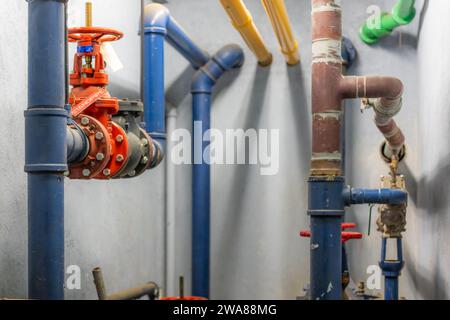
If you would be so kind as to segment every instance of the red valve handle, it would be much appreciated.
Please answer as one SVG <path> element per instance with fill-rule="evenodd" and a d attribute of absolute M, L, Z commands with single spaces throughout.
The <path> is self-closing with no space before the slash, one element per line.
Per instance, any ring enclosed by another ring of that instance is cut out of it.
<path fill-rule="evenodd" d="M 341 225 L 341 229 L 343 230 L 356 228 L 357 227 L 356 223 L 350 223 L 346 222 L 348 223 L 342 223 Z"/>
<path fill-rule="evenodd" d="M 341 239 L 342 243 L 344 243 L 352 239 L 361 239 L 362 237 L 362 233 L 356 232 L 352 232 L 342 231 L 341 234 Z M 341 225 L 341 229 L 344 230 L 353 228 L 357 227 L 355 223 L 342 223 Z M 311 237 L 311 233 L 312 232 L 303 230 L 304 231 L 300 231 L 300 236 L 303 237 Z"/>
<path fill-rule="evenodd" d="M 95 27 L 78 27 L 74 28 L 70 28 L 68 31 L 68 42 L 87 41 L 94 41 L 99 43 L 117 41 L 123 37 L 123 33 L 117 30 L 107 28 Z"/>

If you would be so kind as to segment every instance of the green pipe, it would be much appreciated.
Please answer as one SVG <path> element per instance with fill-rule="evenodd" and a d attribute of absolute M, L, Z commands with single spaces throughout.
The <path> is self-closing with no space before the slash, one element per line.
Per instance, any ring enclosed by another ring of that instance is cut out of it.
<path fill-rule="evenodd" d="M 416 13 L 415 4 L 415 0 L 398 0 L 391 13 L 383 12 L 377 16 L 370 17 L 360 29 L 360 39 L 368 45 L 377 43 L 379 39 L 390 34 L 397 27 L 411 23 L 415 17 Z M 377 25 L 376 21 L 380 21 L 380 25 Z"/>

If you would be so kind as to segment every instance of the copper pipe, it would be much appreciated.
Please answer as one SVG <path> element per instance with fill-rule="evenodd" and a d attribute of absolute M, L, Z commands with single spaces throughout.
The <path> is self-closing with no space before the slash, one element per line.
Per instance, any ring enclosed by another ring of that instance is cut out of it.
<path fill-rule="evenodd" d="M 141 298 L 147 295 L 153 301 L 159 294 L 159 287 L 153 282 L 148 283 L 134 288 L 129 289 L 107 296 L 105 300 L 133 300 Z"/>
<path fill-rule="evenodd" d="M 312 88 L 313 138 L 311 169 L 311 176 L 342 176 L 341 164 L 342 160 L 341 147 L 341 128 L 343 123 L 342 100 L 353 98 L 366 98 L 367 103 L 374 107 L 375 115 L 375 121 L 378 128 L 384 135 L 393 154 L 398 154 L 403 146 L 404 142 L 404 136 L 392 117 L 400 111 L 403 89 L 403 85 L 401 81 L 395 78 L 387 77 L 343 77 L 342 72 L 341 48 L 342 32 L 342 21 L 340 1 L 334 0 L 312 0 L 313 45 Z"/>
<path fill-rule="evenodd" d="M 107 295 L 103 277 L 102 273 L 101 268 L 97 267 L 92 270 L 94 281 L 94 282 L 99 300 L 106 300 Z"/>
<path fill-rule="evenodd" d="M 94 281 L 99 299 L 100 300 L 132 300 L 139 299 L 147 295 L 151 301 L 155 299 L 159 296 L 159 288 L 157 284 L 153 282 L 147 283 L 134 288 L 128 289 L 109 295 L 107 294 L 104 282 L 101 268 L 97 267 L 92 270 Z"/>

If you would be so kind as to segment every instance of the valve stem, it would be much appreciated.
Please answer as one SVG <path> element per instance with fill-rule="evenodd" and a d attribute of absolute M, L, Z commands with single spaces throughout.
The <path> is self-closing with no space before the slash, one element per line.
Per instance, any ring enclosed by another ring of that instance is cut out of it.
<path fill-rule="evenodd" d="M 86 27 L 92 27 L 92 2 L 86 2 L 85 9 L 85 21 Z"/>

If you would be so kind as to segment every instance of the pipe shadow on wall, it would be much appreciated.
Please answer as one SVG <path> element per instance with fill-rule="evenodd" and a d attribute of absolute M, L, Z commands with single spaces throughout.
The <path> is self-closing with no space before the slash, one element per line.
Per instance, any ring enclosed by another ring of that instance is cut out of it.
<path fill-rule="evenodd" d="M 237 274 L 238 270 L 238 266 L 236 262 L 236 248 L 239 248 L 241 242 L 240 237 L 242 234 L 241 226 L 243 225 L 242 220 L 243 216 L 244 202 L 246 198 L 246 187 L 250 177 L 249 176 L 255 172 L 257 166 L 245 165 L 238 165 L 233 167 L 233 175 L 229 191 L 227 198 L 235 200 L 229 204 L 227 215 L 227 219 L 224 219 L 222 233 L 227 235 L 227 240 L 223 239 L 219 245 L 219 251 L 222 261 L 219 265 L 220 269 L 216 271 L 220 274 Z M 270 67 L 264 67 L 257 66 L 255 72 L 252 87 L 249 95 L 250 97 L 247 105 L 242 108 L 242 116 L 241 129 L 245 130 L 250 129 L 256 129 L 260 128 L 261 116 L 263 112 L 270 73 Z M 222 288 L 223 293 L 227 292 L 226 288 Z M 225 298 L 219 292 L 218 296 Z M 248 154 L 248 148 L 246 151 L 246 159 Z M 228 282 L 233 280 L 228 277 Z M 233 282 L 228 285 L 233 286 Z"/>
<path fill-rule="evenodd" d="M 194 74 L 198 71 L 189 66 L 187 66 L 179 76 L 166 90 L 166 101 L 170 103 L 172 106 L 176 107 L 180 106 L 186 97 L 190 94 L 192 81 Z M 212 98 L 213 103 L 220 93 L 225 89 L 230 86 L 239 75 L 242 68 L 237 68 L 228 71 L 225 73 L 214 87 Z M 214 104 L 212 104 L 212 108 L 214 108 Z"/>
<path fill-rule="evenodd" d="M 192 80 L 192 79 L 196 71 L 195 69 L 188 65 L 178 77 L 166 90 L 166 101 L 170 102 L 172 106 L 176 107 L 180 106 L 188 94 L 189 96 Z"/>
<path fill-rule="evenodd" d="M 283 118 L 293 122 L 289 128 L 294 128 L 294 136 L 281 133 L 279 138 L 291 140 L 280 144 L 285 147 L 292 143 L 298 145 L 296 155 L 291 155 L 292 149 L 280 150 L 283 157 L 288 157 L 287 161 L 294 162 L 300 166 L 299 180 L 308 175 L 311 150 L 310 112 L 303 74 L 301 65 L 287 67 L 287 75 L 289 82 L 289 94 L 291 109 L 287 109 L 290 106 L 277 105 L 276 107 L 282 114 L 290 115 Z M 219 254 L 222 260 L 217 271 L 221 275 L 236 275 L 239 271 L 239 264 L 235 258 L 239 257 L 237 250 L 242 242 L 244 220 L 247 221 L 250 214 L 245 215 L 246 204 L 249 200 L 247 188 L 251 179 L 258 174 L 258 166 L 246 165 L 235 166 L 229 193 L 226 197 L 234 200 L 229 205 L 226 218 L 223 223 L 222 234 L 227 234 L 227 240 L 221 240 L 219 246 Z M 246 107 L 243 111 L 242 126 L 243 131 L 250 129 L 259 129 L 264 121 L 263 114 L 267 114 L 265 109 L 269 108 L 266 101 L 266 96 L 269 91 L 268 84 L 271 71 L 270 67 L 263 68 L 258 66 L 255 71 L 249 100 Z M 243 284 L 232 282 L 239 279 L 227 276 L 230 286 Z M 222 292 L 217 294 L 223 298 L 223 294 L 230 291 L 223 287 Z M 306 183 L 303 190 L 298 190 L 299 194 L 306 191 Z M 248 143 L 245 155 L 249 155 Z M 282 252 L 282 257 L 290 254 Z M 252 274 L 260 272 L 252 269 Z M 291 234 L 285 236 L 291 239 Z M 282 260 L 277 263 L 286 263 Z M 266 277 L 262 273 L 260 277 Z M 306 207 L 306 204 L 299 204 Z"/>
<path fill-rule="evenodd" d="M 312 147 L 311 142 L 311 113 L 309 108 L 308 110 L 309 103 L 306 101 L 308 96 L 305 90 L 305 84 L 301 64 L 291 66 L 287 69 L 289 81 L 289 88 L 293 117 L 294 125 L 297 136 L 292 140 L 299 143 L 301 147 L 297 149 L 299 153 L 298 155 L 301 162 L 304 165 L 301 172 L 307 173 L 309 169 L 311 156 L 311 151 Z"/>
<path fill-rule="evenodd" d="M 442 275 L 442 273 L 437 266 L 432 270 L 427 270 L 422 268 L 418 268 L 412 263 L 406 263 L 405 265 L 407 270 L 411 276 L 412 282 L 414 286 L 415 291 L 420 293 L 423 299 L 443 300 L 449 298 L 446 294 L 446 286 L 445 288 L 446 280 Z M 412 257 L 407 246 L 404 247 L 406 261 L 413 261 L 414 258 L 408 258 Z M 439 250 L 435 250 L 436 260 L 440 259 L 439 254 Z"/>
<path fill-rule="evenodd" d="M 402 162 L 399 167 L 400 171 L 404 173 L 407 183 L 407 188 L 411 201 L 415 204 L 417 208 L 426 209 L 429 214 L 445 214 L 447 213 L 445 209 L 450 205 L 450 198 L 446 196 L 450 193 L 450 185 L 448 181 L 450 181 L 450 153 L 440 161 L 434 169 L 432 174 L 427 174 L 422 176 L 418 179 L 415 178 L 412 171 L 407 164 Z"/>

